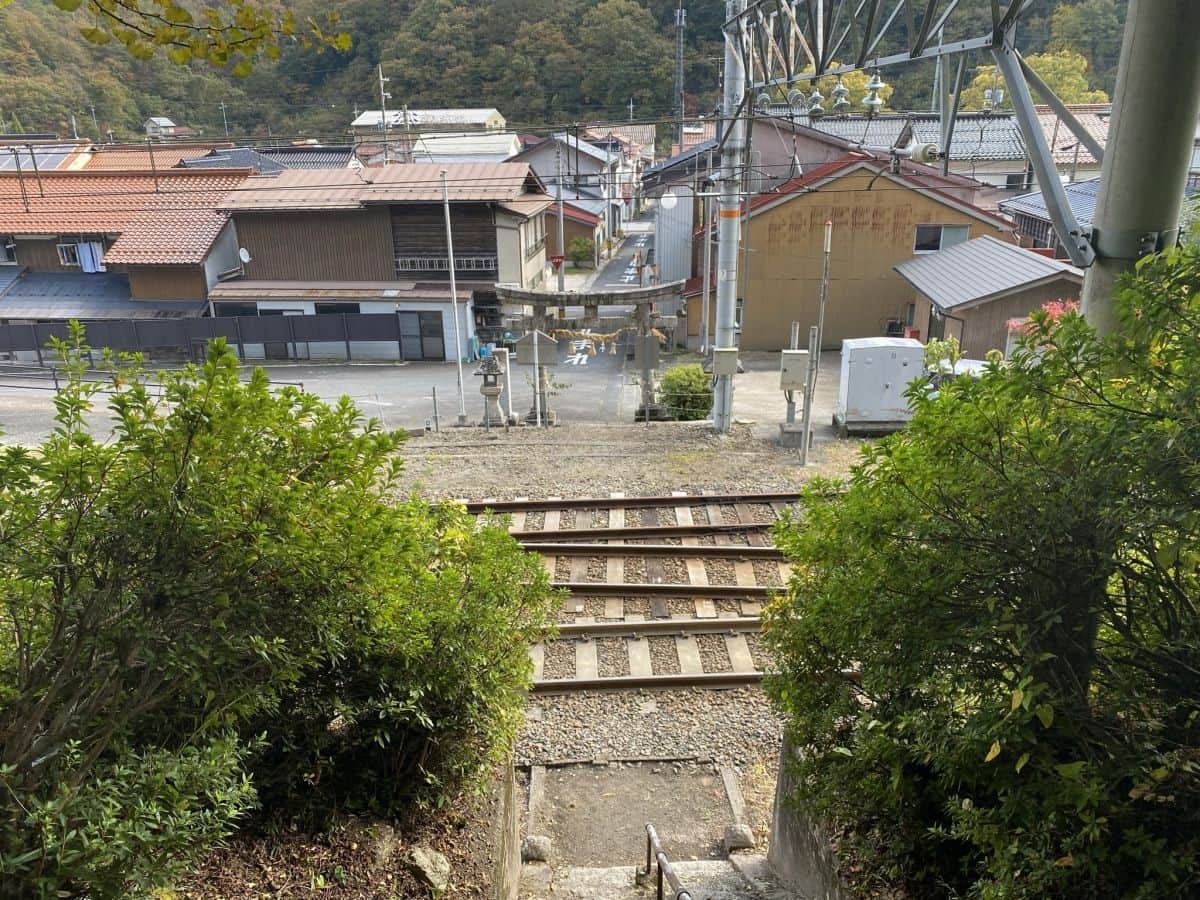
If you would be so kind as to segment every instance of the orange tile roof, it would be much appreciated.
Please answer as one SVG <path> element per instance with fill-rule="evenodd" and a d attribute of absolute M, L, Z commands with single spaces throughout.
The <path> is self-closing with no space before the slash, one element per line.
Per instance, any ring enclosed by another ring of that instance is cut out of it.
<path fill-rule="evenodd" d="M 96 147 L 87 161 L 81 168 L 93 171 L 151 170 L 151 148 L 145 144 L 137 145 L 104 145 Z M 193 159 L 207 154 L 213 149 L 232 148 L 231 142 L 215 143 L 155 143 L 152 150 L 153 168 L 159 171 L 176 167 L 184 159 Z"/>
<path fill-rule="evenodd" d="M 247 177 L 248 171 L 190 169 L 161 174 L 156 181 L 149 172 L 120 172 L 58 171 L 41 174 L 40 182 L 26 173 L 22 179 L 14 173 L 0 172 L 0 233 L 49 235 L 70 234 L 120 234 L 103 259 L 106 263 L 169 264 L 200 263 L 228 218 L 215 210 L 221 199 Z"/>
<path fill-rule="evenodd" d="M 1051 108 L 1039 106 L 1037 112 L 1039 122 L 1057 164 L 1075 164 L 1093 166 L 1098 163 L 1089 150 L 1079 142 L 1073 133 Z M 1102 147 L 1106 144 L 1109 128 L 1111 106 L 1104 104 L 1077 104 L 1067 106 L 1084 128 Z M 1076 145 L 1079 153 L 1076 158 Z"/>

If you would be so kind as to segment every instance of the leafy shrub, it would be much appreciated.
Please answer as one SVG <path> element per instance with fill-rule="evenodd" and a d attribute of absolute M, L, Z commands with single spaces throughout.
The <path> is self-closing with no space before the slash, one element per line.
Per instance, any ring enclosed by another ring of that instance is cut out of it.
<path fill-rule="evenodd" d="M 1200 893 L 1200 592 L 1200 342 L 1200 257 L 1189 251 L 1147 261 L 1123 289 L 1120 306 L 1123 333 L 1100 341 L 1077 314 L 1034 316 L 1035 325 L 1008 367 L 993 363 L 980 378 L 953 380 L 934 398 L 914 388 L 915 416 L 908 430 L 871 448 L 845 485 L 822 483 L 808 491 L 800 513 L 778 528 L 777 541 L 796 565 L 787 594 L 768 609 L 768 638 L 780 670 L 768 688 L 786 716 L 799 787 L 794 799 L 846 831 L 842 848 L 881 880 L 905 882 L 916 896 L 1182 898 Z"/>
<path fill-rule="evenodd" d="M 514 726 L 530 669 L 518 653 L 547 620 L 548 580 L 500 528 L 474 530 L 464 511 L 389 503 L 400 469 L 395 453 L 402 439 L 365 420 L 346 398 L 333 406 L 289 387 L 274 392 L 260 369 L 241 382 L 235 358 L 222 341 L 213 342 L 205 365 L 163 375 L 162 400 L 154 398 L 137 366 L 110 359 L 114 437 L 105 444 L 92 438 L 84 421 L 97 388 L 80 379 L 86 348 L 79 329 L 63 348 L 73 375 L 56 401 L 58 428 L 36 451 L 12 446 L 0 451 L 0 575 L 7 601 L 0 651 L 0 884 L 19 895 L 60 890 L 112 896 L 156 886 L 236 824 L 253 802 L 250 775 L 274 801 L 276 785 L 301 777 L 285 767 L 312 764 L 310 728 L 317 729 L 329 756 L 354 752 L 364 782 L 395 772 L 420 779 L 383 797 L 384 804 L 417 795 L 432 802 L 499 752 Z M 361 754 L 364 733 L 387 753 Z M 320 717 L 317 698 L 333 701 Z M 313 803 L 334 798 L 312 790 Z"/>
<path fill-rule="evenodd" d="M 567 243 L 566 255 L 577 268 L 593 261 L 595 250 L 594 242 L 582 236 L 577 236 Z"/>
<path fill-rule="evenodd" d="M 667 370 L 659 381 L 659 402 L 666 406 L 671 415 L 680 420 L 698 420 L 707 418 L 711 414 L 713 393 L 710 376 L 704 372 L 700 364 L 693 363 L 675 366 Z"/>

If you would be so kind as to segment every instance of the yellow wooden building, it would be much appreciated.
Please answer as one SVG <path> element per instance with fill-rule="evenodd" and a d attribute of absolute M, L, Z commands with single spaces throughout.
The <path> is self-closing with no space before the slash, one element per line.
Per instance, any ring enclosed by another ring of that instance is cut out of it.
<path fill-rule="evenodd" d="M 888 161 L 863 153 L 850 153 L 758 197 L 750 205 L 749 222 L 742 225 L 748 253 L 739 255 L 739 297 L 743 297 L 740 347 L 745 350 L 777 350 L 788 346 L 792 321 L 800 322 L 802 336 L 817 322 L 825 221 L 834 223 L 823 349 L 837 349 L 846 338 L 908 333 L 924 339 L 931 305 L 892 268 L 899 262 L 983 235 L 1011 240 L 1011 223 L 971 202 L 982 185 L 960 176 L 944 177 L 929 167 L 906 163 L 893 173 Z M 698 340 L 702 304 L 698 292 L 688 300 L 687 324 L 691 344 Z"/>

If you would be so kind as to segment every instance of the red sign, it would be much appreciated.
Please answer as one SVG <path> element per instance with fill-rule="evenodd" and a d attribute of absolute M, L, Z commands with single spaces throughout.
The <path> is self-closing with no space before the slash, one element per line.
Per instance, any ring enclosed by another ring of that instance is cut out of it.
<path fill-rule="evenodd" d="M 565 260 L 565 256 L 561 255 L 553 255 L 549 257 L 551 263 L 556 270 L 561 267 L 561 266 Z"/>

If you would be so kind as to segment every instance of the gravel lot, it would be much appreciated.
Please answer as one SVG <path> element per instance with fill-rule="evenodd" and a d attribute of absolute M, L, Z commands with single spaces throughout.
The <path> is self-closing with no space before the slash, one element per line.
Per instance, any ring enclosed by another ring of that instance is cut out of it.
<path fill-rule="evenodd" d="M 781 736 L 781 725 L 759 687 L 728 690 L 695 690 L 585 693 L 534 699 L 530 704 L 541 708 L 541 720 L 527 719 L 517 746 L 517 764 L 524 765 L 570 760 L 625 759 L 640 757 L 702 757 L 741 768 L 742 764 L 777 749 Z"/>
<path fill-rule="evenodd" d="M 858 443 L 851 441 L 820 442 L 814 449 L 815 464 L 800 470 L 794 453 L 754 436 L 748 426 L 735 426 L 729 435 L 716 435 L 703 423 L 658 423 L 650 427 L 634 425 L 593 425 L 569 424 L 549 429 L 517 428 L 488 434 L 479 429 L 455 429 L 411 438 L 401 452 L 407 463 L 401 490 L 432 498 L 485 497 L 607 496 L 617 490 L 632 496 L 675 492 L 793 491 L 809 477 L 842 473 L 858 457 Z M 527 528 L 541 527 L 541 513 L 530 515 Z"/>

